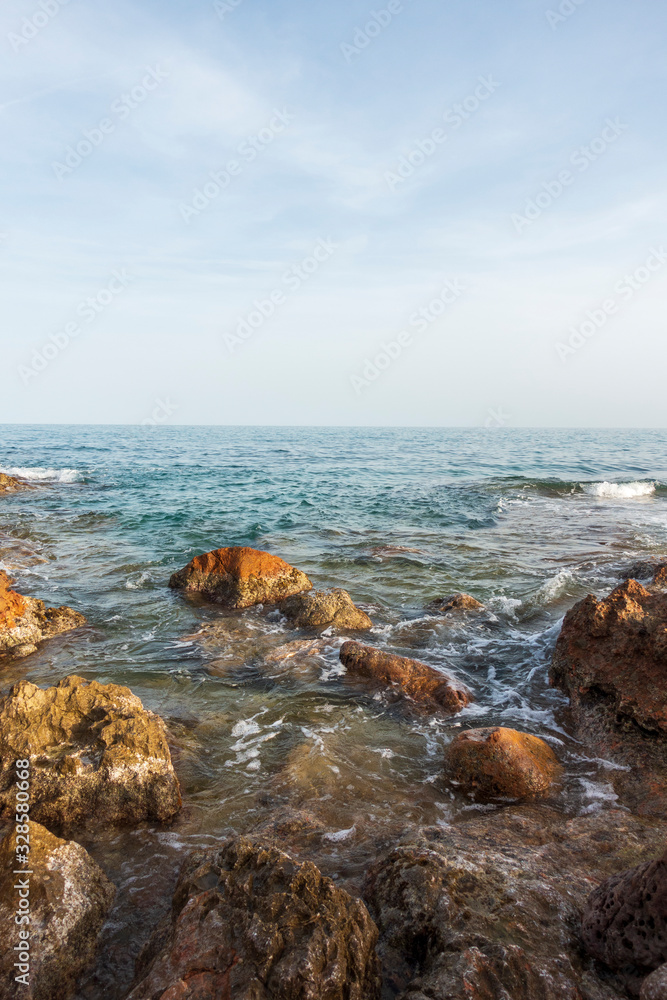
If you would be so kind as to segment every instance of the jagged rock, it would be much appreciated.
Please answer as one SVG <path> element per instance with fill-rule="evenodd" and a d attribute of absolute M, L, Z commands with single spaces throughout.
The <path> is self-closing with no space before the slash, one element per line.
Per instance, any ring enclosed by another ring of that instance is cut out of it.
<path fill-rule="evenodd" d="M 462 593 L 457 593 L 447 597 L 435 599 L 427 606 L 429 610 L 444 614 L 456 610 L 480 610 L 484 608 L 484 605 L 468 594 Z"/>
<path fill-rule="evenodd" d="M 371 628 L 373 623 L 367 614 L 355 606 L 349 594 L 341 589 L 335 589 L 328 592 L 320 591 L 311 591 L 289 597 L 279 605 L 280 611 L 290 620 L 291 624 L 299 628 L 316 628 L 332 626 L 341 629 L 357 630 Z"/>
<path fill-rule="evenodd" d="M 471 694 L 451 678 L 432 667 L 419 661 L 384 652 L 376 648 L 349 641 L 341 646 L 340 659 L 346 668 L 348 677 L 372 682 L 398 700 L 409 699 L 415 707 L 430 711 L 437 710 L 453 713 L 458 712 L 473 700 Z"/>
<path fill-rule="evenodd" d="M 551 681 L 566 692 L 575 703 L 591 691 L 604 693 L 612 700 L 617 714 L 631 718 L 646 730 L 667 733 L 667 594 L 659 591 L 650 592 L 635 580 L 628 580 L 606 599 L 598 600 L 591 594 L 567 613 L 557 642 L 551 669 Z"/>
<path fill-rule="evenodd" d="M 667 564 L 662 564 L 656 568 L 656 570 L 652 582 L 654 586 L 662 588 L 667 588 Z"/>
<path fill-rule="evenodd" d="M 655 582 L 657 577 L 661 575 L 667 568 L 667 563 L 654 560 L 641 560 L 634 563 L 630 566 L 621 574 L 620 579 L 623 581 L 630 579 L 641 581 L 646 581 Z"/>
<path fill-rule="evenodd" d="M 35 651 L 38 643 L 62 633 L 78 628 L 86 623 L 84 616 L 68 607 L 46 608 L 44 601 L 22 596 L 11 589 L 11 582 L 5 571 L 0 571 L 0 654 L 25 655 Z"/>
<path fill-rule="evenodd" d="M 661 858 L 613 876 L 594 891 L 587 902 L 582 921 L 582 936 L 585 946 L 592 955 L 616 971 L 621 971 L 627 966 L 636 966 L 648 973 L 667 962 L 667 851 Z"/>
<path fill-rule="evenodd" d="M 274 604 L 294 594 L 311 589 L 312 584 L 305 574 L 273 555 L 246 547 L 232 547 L 216 550 L 194 558 L 185 568 L 172 575 L 168 586 L 190 593 L 199 593 L 208 599 L 235 608 L 245 608 L 262 603 Z"/>
<path fill-rule="evenodd" d="M 363 903 L 337 887 L 310 862 L 298 863 L 285 853 L 259 840 L 241 837 L 226 843 L 219 852 L 195 854 L 184 868 L 175 893 L 171 914 L 165 919 L 138 964 L 137 981 L 127 1000 L 249 1000 L 380 1000 L 379 965 L 375 950 L 378 932 Z"/>
<path fill-rule="evenodd" d="M 0 923 L 3 928 L 3 946 L 0 961 L 0 1000 L 66 1000 L 74 992 L 77 977 L 94 959 L 98 934 L 115 896 L 115 887 L 85 850 L 77 843 L 60 839 L 35 822 L 29 822 L 29 875 L 12 874 L 24 867 L 16 862 L 16 832 L 13 828 L 0 845 Z M 26 881 L 30 908 L 30 924 L 16 924 L 14 919 L 19 903 L 19 891 L 15 886 Z M 29 930 L 29 986 L 15 982 L 15 976 L 24 973 L 20 959 L 24 954 L 14 948 L 26 942 L 19 934 Z M 19 970 L 13 966 L 19 961 Z"/>
<path fill-rule="evenodd" d="M 641 987 L 640 1000 L 667 1000 L 667 963 L 659 968 L 644 980 Z"/>
<path fill-rule="evenodd" d="M 24 480 L 2 473 L 0 473 L 0 494 L 16 492 L 20 490 L 28 490 L 36 488 Z"/>
<path fill-rule="evenodd" d="M 31 816 L 51 829 L 66 830 L 87 823 L 101 826 L 133 824 L 146 820 L 165 822 L 175 815 L 181 806 L 179 787 L 172 765 L 164 724 L 159 717 L 144 709 L 141 702 L 128 688 L 70 676 L 46 691 L 23 679 L 13 686 L 8 695 L 0 700 L 0 817 L 13 813 L 13 764 L 16 759 L 31 759 Z"/>
<path fill-rule="evenodd" d="M 502 727 L 493 727 L 465 731 L 457 735 L 446 750 L 446 769 L 449 777 L 465 791 L 471 793 L 476 800 L 485 801 L 501 798 L 530 799 L 547 795 L 558 781 L 562 770 L 554 753 L 545 741 L 534 736 Z"/>
<path fill-rule="evenodd" d="M 591 881 L 598 882 L 626 866 L 628 858 L 644 860 L 665 836 L 660 824 L 643 821 L 620 810 L 570 818 L 544 806 L 509 806 L 501 811 L 480 815 L 452 826 L 427 828 L 411 836 L 370 868 L 363 894 L 380 931 L 380 947 L 386 986 L 403 1000 L 619 1000 L 626 995 L 622 983 L 600 978 L 582 954 L 579 932 L 581 911 L 590 892 Z"/>

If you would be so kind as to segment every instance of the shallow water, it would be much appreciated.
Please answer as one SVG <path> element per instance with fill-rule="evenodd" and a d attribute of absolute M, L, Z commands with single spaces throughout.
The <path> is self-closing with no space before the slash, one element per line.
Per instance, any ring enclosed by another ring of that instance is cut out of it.
<path fill-rule="evenodd" d="M 98 967 L 81 986 L 80 999 L 115 1000 L 124 994 L 139 946 L 169 902 L 175 873 L 186 851 L 256 827 L 284 803 L 304 807 L 323 828 L 311 840 L 310 854 L 325 872 L 354 890 L 373 855 L 410 825 L 450 822 L 477 807 L 443 782 L 442 748 L 460 728 L 503 723 L 547 738 L 566 765 L 566 780 L 554 803 L 568 814 L 615 805 L 608 763 L 592 759 L 569 733 L 565 699 L 547 684 L 548 664 L 563 613 L 585 593 L 607 593 L 636 559 L 667 556 L 667 434 L 660 432 L 400 429 L 5 427 L 0 468 L 33 479 L 41 489 L 0 500 L 0 564 L 17 579 L 17 589 L 55 604 L 69 604 L 85 613 L 89 626 L 53 641 L 25 660 L 3 666 L 2 691 L 21 676 L 46 686 L 71 673 L 128 686 L 167 721 L 185 808 L 172 827 L 106 833 L 80 838 L 120 888 Z M 235 543 L 270 550 L 307 572 L 317 587 L 343 586 L 374 620 L 373 642 L 447 670 L 471 688 L 476 701 L 455 718 L 414 716 L 348 683 L 338 660 L 340 637 L 330 636 L 315 655 L 282 659 L 271 651 L 300 637 L 276 613 L 255 609 L 233 615 L 168 590 L 169 575 L 200 552 Z M 486 611 L 438 618 L 424 612 L 428 601 L 463 589 L 485 603 Z"/>

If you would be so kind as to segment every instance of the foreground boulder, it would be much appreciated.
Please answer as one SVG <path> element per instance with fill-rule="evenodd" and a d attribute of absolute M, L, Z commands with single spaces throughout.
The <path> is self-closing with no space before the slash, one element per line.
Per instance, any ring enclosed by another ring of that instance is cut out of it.
<path fill-rule="evenodd" d="M 534 736 L 502 727 L 494 727 L 465 731 L 456 736 L 446 751 L 446 768 L 449 778 L 480 802 L 495 799 L 531 799 L 548 795 L 558 780 L 562 770 L 554 753 L 545 741 Z"/>
<path fill-rule="evenodd" d="M 98 935 L 115 896 L 115 887 L 80 844 L 58 838 L 37 823 L 30 822 L 28 866 L 16 863 L 16 834 L 13 829 L 0 844 L 0 919 L 3 929 L 3 946 L 0 961 L 0 1000 L 7 1000 L 24 997 L 33 1000 L 66 1000 L 74 992 L 77 977 L 94 959 Z M 14 917 L 19 905 L 19 891 L 15 886 L 27 882 L 30 923 L 16 925 Z M 15 982 L 15 977 L 29 970 L 29 986 Z M 27 952 L 14 949 L 24 944 L 28 943 Z M 30 875 L 16 875 L 24 866 Z M 29 963 L 20 961 L 28 955 Z"/>
<path fill-rule="evenodd" d="M 78 628 L 86 623 L 84 616 L 68 607 L 47 608 L 42 601 L 20 595 L 11 589 L 11 582 L 5 571 L 0 571 L 0 656 L 8 654 L 23 656 L 34 652 L 37 648 L 37 644 L 56 635 Z"/>
<path fill-rule="evenodd" d="M 297 628 L 316 628 L 332 626 L 341 629 L 357 630 L 371 628 L 373 623 L 367 614 L 355 606 L 349 594 L 343 589 L 335 589 L 328 592 L 311 590 L 288 598 L 280 604 L 280 610 Z"/>
<path fill-rule="evenodd" d="M 635 966 L 646 974 L 657 969 L 667 961 L 667 851 L 661 858 L 614 876 L 600 886 L 588 900 L 582 919 L 582 938 L 590 954 L 617 972 L 629 966 Z"/>
<path fill-rule="evenodd" d="M 186 865 L 176 889 L 171 914 L 163 921 L 138 964 L 137 982 L 127 1000 L 288 1000 L 380 1000 L 379 962 L 376 954 L 377 930 L 363 903 L 335 886 L 311 862 L 299 863 L 270 844 L 242 837 L 226 843 L 219 852 L 195 854 Z"/>
<path fill-rule="evenodd" d="M 190 593 L 199 593 L 208 599 L 227 606 L 240 609 L 263 603 L 274 604 L 290 596 L 312 588 L 312 584 L 306 575 L 276 556 L 246 547 L 232 547 L 216 550 L 194 558 L 185 568 L 172 575 L 168 586 Z"/>
<path fill-rule="evenodd" d="M 453 826 L 426 828 L 407 838 L 369 870 L 363 894 L 380 931 L 380 950 L 387 987 L 402 1000 L 619 1000 L 627 997 L 623 982 L 608 975 L 602 979 L 581 950 L 580 919 L 591 885 L 624 868 L 628 858 L 643 860 L 652 853 L 665 835 L 660 823 L 640 820 L 621 810 L 567 819 L 562 814 L 543 806 L 510 806 L 501 811 L 479 815 Z"/>
<path fill-rule="evenodd" d="M 178 812 L 181 803 L 178 783 L 171 761 L 164 724 L 159 717 L 144 709 L 140 700 L 126 687 L 89 682 L 72 675 L 46 691 L 25 680 L 19 681 L 0 702 L 0 816 L 12 816 L 14 803 L 13 769 L 16 759 L 31 760 L 31 816 L 51 829 L 66 830 L 89 822 L 103 826 L 132 824 L 147 820 L 166 822 Z"/>
<path fill-rule="evenodd" d="M 407 699 L 423 710 L 439 710 L 452 714 L 458 712 L 473 700 L 470 693 L 451 678 L 432 667 L 419 661 L 384 652 L 376 648 L 348 640 L 340 649 L 340 659 L 347 669 L 348 676 L 365 680 L 384 690 L 395 700 Z"/>
<path fill-rule="evenodd" d="M 453 611 L 476 610 L 483 610 L 484 605 L 470 595 L 463 593 L 457 593 L 446 597 L 437 599 L 429 603 L 428 610 L 443 614 Z"/>
<path fill-rule="evenodd" d="M 640 1000 L 665 1000 L 667 997 L 667 963 L 646 978 L 642 983 L 640 995 Z"/>
<path fill-rule="evenodd" d="M 0 494 L 5 493 L 12 493 L 21 490 L 26 490 L 32 489 L 36 488 L 26 481 L 0 472 Z"/>

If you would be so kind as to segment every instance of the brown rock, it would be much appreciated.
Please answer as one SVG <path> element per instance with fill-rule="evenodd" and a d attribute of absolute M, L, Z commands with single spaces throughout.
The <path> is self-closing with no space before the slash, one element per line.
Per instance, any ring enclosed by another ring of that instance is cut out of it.
<path fill-rule="evenodd" d="M 276 603 L 294 594 L 311 589 L 312 585 L 307 576 L 278 557 L 246 547 L 232 547 L 221 549 L 196 557 L 183 569 L 173 575 L 168 583 L 170 587 L 190 593 L 200 593 L 210 600 L 235 608 L 246 608 L 259 603 Z"/>
<path fill-rule="evenodd" d="M 667 588 L 667 564 L 662 564 L 657 567 L 652 581 L 654 586 L 663 588 Z"/>
<path fill-rule="evenodd" d="M 159 717 L 144 709 L 140 700 L 126 687 L 89 682 L 72 675 L 46 691 L 25 680 L 19 681 L 0 702 L 0 816 L 11 816 L 14 804 L 13 769 L 15 760 L 28 758 L 31 762 L 31 817 L 50 828 L 65 830 L 87 823 L 103 826 L 132 824 L 147 820 L 166 822 L 178 812 L 181 804 L 178 782 L 172 766 L 164 725 Z"/>
<path fill-rule="evenodd" d="M 667 962 L 667 853 L 661 858 L 613 876 L 596 889 L 587 901 L 582 920 L 582 936 L 585 946 L 592 955 L 616 971 L 621 971 L 627 966 L 635 966 L 650 972 Z"/>
<path fill-rule="evenodd" d="M 36 650 L 37 644 L 56 635 L 75 629 L 86 623 L 85 617 L 68 607 L 47 608 L 42 601 L 20 595 L 11 589 L 11 581 L 5 572 L 0 571 L 0 657 L 4 654 L 25 655 Z"/>
<path fill-rule="evenodd" d="M 562 770 L 554 753 L 546 742 L 534 736 L 501 727 L 494 727 L 465 731 L 456 736 L 446 751 L 446 767 L 450 778 L 480 801 L 499 798 L 530 799 L 547 795 L 558 780 Z"/>
<path fill-rule="evenodd" d="M 280 610 L 297 628 L 317 628 L 331 626 L 341 629 L 357 630 L 371 628 L 373 624 L 369 616 L 354 605 L 349 594 L 340 588 L 326 592 L 312 590 L 302 594 L 298 594 L 288 598 L 280 604 Z"/>
<path fill-rule="evenodd" d="M 635 580 L 628 580 L 606 599 L 598 600 L 591 594 L 567 613 L 555 650 L 551 671 L 551 682 L 567 692 L 574 703 L 592 692 L 600 692 L 612 699 L 616 712 L 633 720 L 647 730 L 667 733 L 667 594 L 660 591 L 650 592 Z"/>
<path fill-rule="evenodd" d="M 26 490 L 32 489 L 36 488 L 24 480 L 13 477 L 3 473 L 0 473 L 0 493 L 7 493 L 16 492 L 20 490 Z"/>
<path fill-rule="evenodd" d="M 448 597 L 440 598 L 433 601 L 428 605 L 428 609 L 440 613 L 446 613 L 456 610 L 480 610 L 484 608 L 484 605 L 468 594 L 462 593 L 457 593 Z"/>
<path fill-rule="evenodd" d="M 74 992 L 77 977 L 94 959 L 98 934 L 115 896 L 115 887 L 80 844 L 58 838 L 37 823 L 30 821 L 28 876 L 14 875 L 13 870 L 23 870 L 16 862 L 16 834 L 13 829 L 0 844 L 0 922 L 3 929 L 3 946 L 0 961 L 0 1000 L 66 1000 Z M 14 982 L 14 977 L 21 972 L 13 966 L 21 954 L 13 949 L 25 940 L 19 937 L 20 931 L 29 928 L 30 982 L 28 986 Z M 20 895 L 15 887 L 20 880 L 29 882 L 30 924 L 25 926 L 15 924 L 14 918 Z"/>
<path fill-rule="evenodd" d="M 398 656 L 349 640 L 341 646 L 340 659 L 346 668 L 349 677 L 367 680 L 390 691 L 398 699 L 408 699 L 416 706 L 426 711 L 443 710 L 449 713 L 457 713 L 473 700 L 471 694 L 451 678 L 432 667 L 413 659 Z"/>
<path fill-rule="evenodd" d="M 194 855 L 185 867 L 177 886 L 171 913 L 162 925 L 139 963 L 136 983 L 127 1000 L 277 1000 L 380 1000 L 379 964 L 375 951 L 378 933 L 363 903 L 338 888 L 309 861 L 301 864 L 276 848 L 255 839 L 241 837 L 226 843 L 219 852 Z"/>
<path fill-rule="evenodd" d="M 644 980 L 641 987 L 640 1000 L 667 1000 L 667 963 L 659 968 Z"/>

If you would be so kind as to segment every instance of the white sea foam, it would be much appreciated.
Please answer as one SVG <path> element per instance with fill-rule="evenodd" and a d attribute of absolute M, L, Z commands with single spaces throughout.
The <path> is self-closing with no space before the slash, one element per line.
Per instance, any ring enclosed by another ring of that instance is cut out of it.
<path fill-rule="evenodd" d="M 571 571 L 567 569 L 562 569 L 554 576 L 546 581 L 539 589 L 535 595 L 534 599 L 535 603 L 542 605 L 546 605 L 559 598 L 564 595 L 567 590 L 574 582 L 574 577 Z"/>
<path fill-rule="evenodd" d="M 33 482 L 48 482 L 69 483 L 82 482 L 84 478 L 83 474 L 79 471 L 75 469 L 57 469 L 42 467 L 0 467 L 0 472 L 11 476 L 15 476 Z"/>
<path fill-rule="evenodd" d="M 641 498 L 653 495 L 656 489 L 656 484 L 651 482 L 611 483 L 606 481 L 601 483 L 589 483 L 583 484 L 584 491 L 590 495 L 600 498 L 607 499 L 632 499 Z"/>

